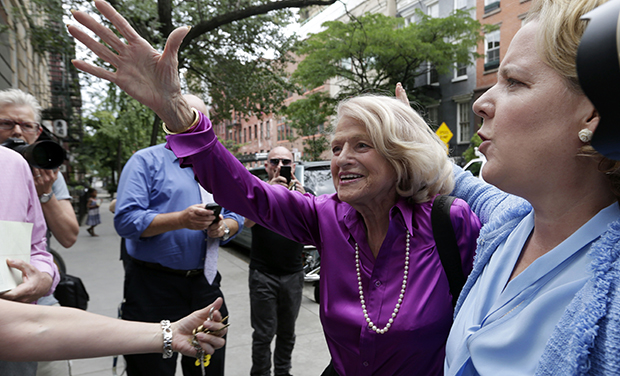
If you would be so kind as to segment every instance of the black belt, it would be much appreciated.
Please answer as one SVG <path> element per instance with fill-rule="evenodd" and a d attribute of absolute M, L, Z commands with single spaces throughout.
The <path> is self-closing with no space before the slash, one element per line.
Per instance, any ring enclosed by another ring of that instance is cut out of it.
<path fill-rule="evenodd" d="M 176 275 L 187 277 L 192 277 L 204 274 L 204 269 L 180 270 L 169 268 L 157 263 L 153 263 L 140 260 L 134 258 L 129 256 L 130 260 L 140 266 L 150 269 Z"/>

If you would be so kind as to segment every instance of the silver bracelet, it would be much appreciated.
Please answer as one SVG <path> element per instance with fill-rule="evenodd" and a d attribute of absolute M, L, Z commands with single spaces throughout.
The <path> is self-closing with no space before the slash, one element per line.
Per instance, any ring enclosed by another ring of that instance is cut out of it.
<path fill-rule="evenodd" d="M 172 332 L 171 325 L 169 320 L 161 320 L 161 324 L 163 335 L 163 359 L 168 359 L 173 356 L 172 343 Z"/>

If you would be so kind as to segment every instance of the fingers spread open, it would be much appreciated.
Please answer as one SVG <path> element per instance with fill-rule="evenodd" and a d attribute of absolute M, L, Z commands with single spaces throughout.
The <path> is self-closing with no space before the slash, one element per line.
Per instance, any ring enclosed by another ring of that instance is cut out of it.
<path fill-rule="evenodd" d="M 96 41 L 83 31 L 77 27 L 69 24 L 68 29 L 69 33 L 82 43 L 92 51 L 98 56 L 105 61 L 113 65 L 113 66 L 117 66 L 117 60 L 118 56 L 112 51 L 107 47 L 100 43 Z"/>
<path fill-rule="evenodd" d="M 78 69 L 82 71 L 92 75 L 111 82 L 115 82 L 115 73 L 100 67 L 94 66 L 81 60 L 72 60 L 73 65 Z"/>
<path fill-rule="evenodd" d="M 124 17 L 119 14 L 110 4 L 105 1 L 100 0 L 96 0 L 95 3 L 96 8 L 100 11 L 102 15 L 108 19 L 125 39 L 130 43 L 141 43 L 146 41 L 134 30 Z M 108 32 L 117 40 L 119 39 L 107 28 L 102 27 Z M 108 43 L 116 49 L 116 47 L 111 40 L 103 39 Z M 102 39 L 105 37 L 97 33 Z M 121 42 L 124 47 L 125 44 Z M 109 37 L 109 34 L 105 36 Z"/>

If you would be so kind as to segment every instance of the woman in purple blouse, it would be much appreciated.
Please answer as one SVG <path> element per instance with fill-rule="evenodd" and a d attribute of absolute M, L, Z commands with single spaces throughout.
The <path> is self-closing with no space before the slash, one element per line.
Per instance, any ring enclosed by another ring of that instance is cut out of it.
<path fill-rule="evenodd" d="M 321 254 L 321 319 L 333 361 L 324 374 L 356 375 L 441 375 L 443 371 L 444 346 L 451 324 L 453 312 L 447 278 L 436 250 L 430 220 L 432 202 L 436 195 L 450 193 L 453 188 L 452 166 L 443 144 L 415 111 L 395 98 L 376 96 L 364 96 L 350 99 L 340 104 L 332 146 L 333 155 L 331 169 L 337 193 L 318 197 L 292 192 L 281 186 L 271 186 L 256 179 L 218 142 L 208 117 L 189 107 L 182 97 L 177 71 L 177 48 L 189 29 L 181 27 L 171 34 L 163 55 L 156 51 L 142 39 L 112 7 L 103 1 L 95 1 L 96 6 L 117 28 L 130 44 L 123 42 L 85 13 L 74 12 L 75 19 L 94 32 L 115 49 L 117 53 L 96 42 L 75 26 L 69 26 L 70 33 L 102 58 L 117 68 L 115 73 L 79 61 L 73 62 L 79 69 L 115 83 L 130 95 L 151 108 L 161 117 L 169 134 L 168 145 L 181 160 L 183 166 L 192 166 L 203 187 L 214 194 L 218 203 L 298 242 L 315 245 Z M 470 272 L 480 223 L 464 201 L 456 200 L 451 209 L 452 224 L 460 247 L 464 275 Z"/>

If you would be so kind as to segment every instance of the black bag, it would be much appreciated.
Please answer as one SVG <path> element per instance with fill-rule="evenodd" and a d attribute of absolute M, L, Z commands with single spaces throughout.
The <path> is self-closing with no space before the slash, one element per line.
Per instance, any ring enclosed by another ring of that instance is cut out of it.
<path fill-rule="evenodd" d="M 60 281 L 54 293 L 54 297 L 58 300 L 61 306 L 72 307 L 86 310 L 89 300 L 89 296 L 81 279 L 78 277 L 63 273 L 61 273 Z"/>
<path fill-rule="evenodd" d="M 463 274 L 459 249 L 455 233 L 452 224 L 450 214 L 450 209 L 455 198 L 454 196 L 440 195 L 435 200 L 432 207 L 431 218 L 433 233 L 440 259 L 446 273 L 448 279 L 450 291 L 453 298 L 452 305 L 455 307 L 462 288 L 466 282 L 466 278 Z"/>

